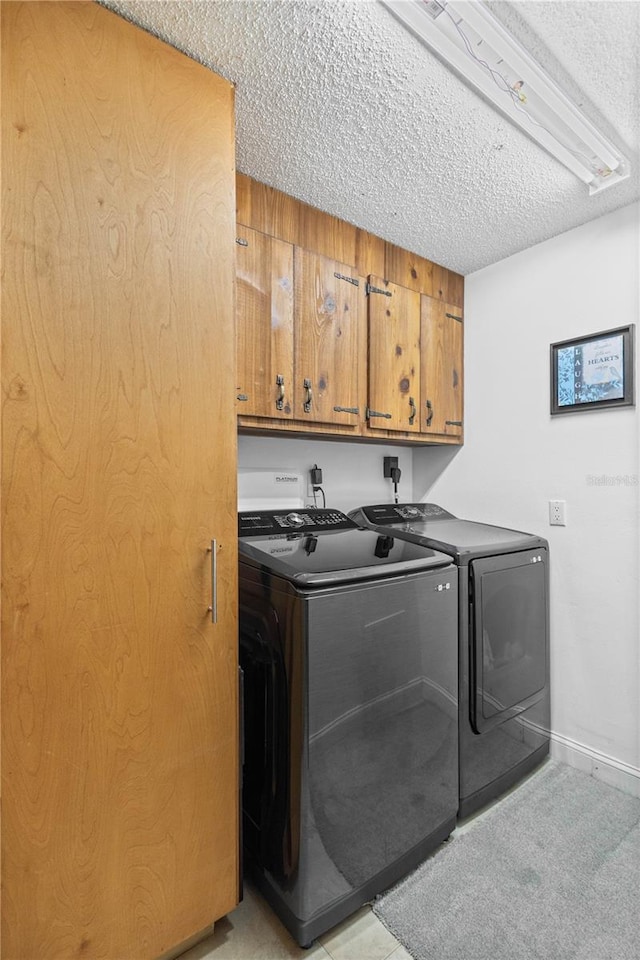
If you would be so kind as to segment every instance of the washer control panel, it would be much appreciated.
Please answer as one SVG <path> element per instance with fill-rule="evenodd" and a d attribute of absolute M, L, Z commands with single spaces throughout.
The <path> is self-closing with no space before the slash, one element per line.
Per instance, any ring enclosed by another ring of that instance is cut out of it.
<path fill-rule="evenodd" d="M 245 512 L 238 514 L 238 532 L 240 537 L 251 537 L 281 533 L 297 533 L 322 532 L 356 528 L 357 524 L 340 511 L 328 509 L 296 510 L 286 512 L 281 510 Z"/>

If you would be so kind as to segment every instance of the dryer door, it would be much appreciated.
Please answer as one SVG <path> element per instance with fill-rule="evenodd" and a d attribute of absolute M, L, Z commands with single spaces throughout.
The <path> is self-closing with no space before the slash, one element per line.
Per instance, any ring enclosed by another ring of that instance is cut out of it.
<path fill-rule="evenodd" d="M 548 553 L 544 547 L 533 550 L 472 560 L 470 564 L 471 603 L 470 608 L 470 721 L 475 732 L 480 734 L 526 710 L 542 697 L 548 683 L 549 670 L 548 605 Z"/>

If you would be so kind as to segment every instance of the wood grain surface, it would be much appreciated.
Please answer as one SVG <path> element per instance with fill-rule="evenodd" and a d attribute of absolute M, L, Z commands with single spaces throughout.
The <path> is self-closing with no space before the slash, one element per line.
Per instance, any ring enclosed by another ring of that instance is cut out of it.
<path fill-rule="evenodd" d="M 238 342 L 238 368 L 237 389 L 241 398 L 238 402 L 238 414 L 281 418 L 290 418 L 293 414 L 294 371 L 293 367 L 294 319 L 294 258 L 292 245 L 238 224 L 236 250 L 236 307 Z M 278 385 L 278 378 L 282 378 L 282 385 Z"/>
<path fill-rule="evenodd" d="M 371 284 L 377 289 L 386 291 L 390 296 L 373 292 L 369 297 L 369 428 L 395 429 L 420 433 L 420 369 L 421 357 L 420 334 L 420 294 L 377 277 L 370 277 Z M 411 423 L 411 415 L 415 410 L 415 416 Z M 374 416 L 387 413 L 388 417 Z"/>
<path fill-rule="evenodd" d="M 357 425 L 362 414 L 359 404 L 359 375 L 366 358 L 360 356 L 360 326 L 364 321 L 365 296 L 363 279 L 357 277 L 351 266 L 295 247 L 295 361 L 294 416 L 305 421 Z M 311 400 L 308 411 L 303 406 L 310 394 Z"/>
<path fill-rule="evenodd" d="M 6 960 L 142 960 L 157 957 L 233 908 L 238 897 L 237 627 L 233 280 L 234 226 L 233 91 L 228 83 L 94 3 L 2 2 L 2 201 L 3 205 L 2 418 L 2 655 L 3 955 Z M 211 537 L 217 539 L 218 623 L 209 619 Z"/>
<path fill-rule="evenodd" d="M 421 296 L 422 371 L 421 375 L 422 389 L 421 428 L 424 433 L 441 434 L 461 438 L 463 434 L 463 321 L 461 309 L 452 304 L 447 304 L 430 297 Z"/>
<path fill-rule="evenodd" d="M 416 254 L 406 250 L 257 181 L 238 173 L 236 179 L 237 203 L 237 218 L 239 223 L 305 248 L 327 257 L 351 264 L 361 276 L 377 275 L 405 287 L 462 307 L 464 300 L 464 277 Z"/>

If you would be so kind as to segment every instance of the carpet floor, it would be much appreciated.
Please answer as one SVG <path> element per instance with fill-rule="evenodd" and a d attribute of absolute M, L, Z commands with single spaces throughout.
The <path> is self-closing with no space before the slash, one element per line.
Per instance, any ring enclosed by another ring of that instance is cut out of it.
<path fill-rule="evenodd" d="M 447 843 L 413 873 L 373 902 L 374 912 L 416 960 L 640 960 L 640 801 L 565 765 L 549 760 L 536 774 Z"/>

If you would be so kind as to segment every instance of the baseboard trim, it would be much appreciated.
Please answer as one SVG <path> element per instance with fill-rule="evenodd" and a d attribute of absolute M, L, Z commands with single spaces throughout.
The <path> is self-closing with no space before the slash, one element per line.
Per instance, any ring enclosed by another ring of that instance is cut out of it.
<path fill-rule="evenodd" d="M 567 737 L 551 732 L 550 737 L 550 751 L 552 758 L 585 772 L 594 777 L 628 794 L 640 798 L 640 769 L 625 763 Z"/>

